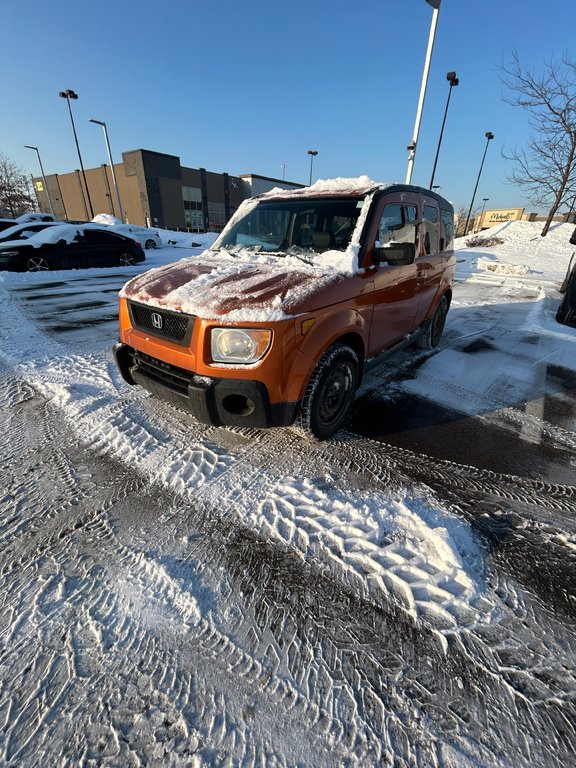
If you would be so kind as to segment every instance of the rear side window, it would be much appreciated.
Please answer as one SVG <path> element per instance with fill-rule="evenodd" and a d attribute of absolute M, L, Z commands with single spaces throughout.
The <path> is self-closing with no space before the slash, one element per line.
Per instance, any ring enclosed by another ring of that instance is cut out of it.
<path fill-rule="evenodd" d="M 454 219 L 453 212 L 441 209 L 441 228 L 440 249 L 441 251 L 451 249 L 453 246 L 454 232 Z"/>
<path fill-rule="evenodd" d="M 438 209 L 432 206 L 423 205 L 424 246 L 425 254 L 437 253 L 439 250 L 439 237 L 438 226 L 439 218 Z"/>
<path fill-rule="evenodd" d="M 83 234 L 86 242 L 95 243 L 110 243 L 117 244 L 120 242 L 120 238 L 116 234 L 92 230 L 85 230 Z"/>

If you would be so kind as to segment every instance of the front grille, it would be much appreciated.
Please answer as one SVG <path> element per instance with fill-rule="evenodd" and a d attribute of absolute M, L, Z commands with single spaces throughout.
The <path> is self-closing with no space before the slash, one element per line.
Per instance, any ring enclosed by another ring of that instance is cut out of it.
<path fill-rule="evenodd" d="M 173 390 L 187 395 L 188 389 L 188 384 L 195 374 L 164 362 L 140 352 L 134 350 L 133 355 L 133 362 L 142 373 L 148 377 L 161 383 Z"/>
<path fill-rule="evenodd" d="M 178 344 L 189 345 L 195 320 L 195 316 L 156 308 L 132 302 L 128 302 L 131 320 L 134 327 L 155 336 L 167 339 Z"/>

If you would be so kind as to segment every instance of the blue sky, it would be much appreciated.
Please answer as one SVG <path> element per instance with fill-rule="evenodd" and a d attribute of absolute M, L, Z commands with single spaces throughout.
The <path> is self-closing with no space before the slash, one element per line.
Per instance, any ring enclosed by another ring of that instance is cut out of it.
<path fill-rule="evenodd" d="M 282 179 L 282 163 L 288 180 L 308 183 L 310 163 L 307 149 L 315 149 L 314 178 L 367 175 L 378 181 L 404 181 L 433 9 L 423 0 L 294 0 L 282 4 L 265 0 L 154 3 L 102 0 L 97 4 L 30 0 L 24 7 L 11 2 L 2 12 L 4 34 L 0 54 L 3 87 L 0 151 L 37 176 L 37 156 L 23 144 L 39 146 L 46 173 L 66 173 L 79 167 L 66 103 L 57 93 L 70 87 L 80 95 L 72 105 L 85 168 L 108 162 L 101 128 L 88 122 L 91 117 L 107 122 L 115 162 L 121 162 L 121 151 L 142 148 L 178 155 L 183 165 L 234 174 L 255 173 Z M 528 136 L 527 114 L 503 102 L 498 66 L 516 48 L 522 62 L 539 71 L 550 58 L 574 51 L 574 0 L 557 0 L 546 5 L 539 0 L 442 0 L 412 183 L 428 186 L 448 91 L 446 72 L 456 70 L 461 84 L 453 90 L 435 182 L 456 207 L 469 205 L 484 149 L 486 130 L 493 133 L 476 199 L 489 198 L 488 207 L 534 207 L 506 180 L 511 169 L 501 156 L 502 147 L 521 146 Z"/>

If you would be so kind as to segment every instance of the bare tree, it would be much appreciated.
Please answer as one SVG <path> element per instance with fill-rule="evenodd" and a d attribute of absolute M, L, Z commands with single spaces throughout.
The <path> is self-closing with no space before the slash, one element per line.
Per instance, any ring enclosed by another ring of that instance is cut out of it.
<path fill-rule="evenodd" d="M 468 219 L 469 208 L 467 204 L 461 204 L 454 210 L 455 228 L 455 236 L 460 237 L 471 232 L 479 223 L 477 217 L 480 213 L 483 206 L 481 204 L 477 204 L 470 212 L 470 218 Z M 465 231 L 465 227 L 468 220 L 473 223 L 473 229 L 469 228 L 467 233 Z"/>
<path fill-rule="evenodd" d="M 524 190 L 533 204 L 550 208 L 541 236 L 545 236 L 558 209 L 576 195 L 576 63 L 564 55 L 560 63 L 552 61 L 546 63 L 544 73 L 537 75 L 525 68 L 520 62 L 518 55 L 514 50 L 511 65 L 501 64 L 502 75 L 501 80 L 512 94 L 503 100 L 512 105 L 528 110 L 531 131 L 526 148 L 516 149 L 502 155 L 516 166 L 508 179 Z"/>
<path fill-rule="evenodd" d="M 34 209 L 34 203 L 29 193 L 28 182 L 23 168 L 19 166 L 4 155 L 0 153 L 0 210 L 12 218 L 15 218 L 23 213 Z"/>

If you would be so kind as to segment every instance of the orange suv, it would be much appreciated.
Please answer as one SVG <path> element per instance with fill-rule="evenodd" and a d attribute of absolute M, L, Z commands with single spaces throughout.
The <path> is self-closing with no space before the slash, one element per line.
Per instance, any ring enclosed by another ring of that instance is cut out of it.
<path fill-rule="evenodd" d="M 141 274 L 128 282 L 120 292 L 120 340 L 113 349 L 122 378 L 193 412 L 199 421 L 213 425 L 265 427 L 297 425 L 320 440 L 329 437 L 347 421 L 364 370 L 412 341 L 429 350 L 439 343 L 450 304 L 455 263 L 453 248 L 453 205 L 436 193 L 416 186 L 376 184 L 364 178 L 321 181 L 307 188 L 290 191 L 276 189 L 244 202 L 209 251 Z"/>

